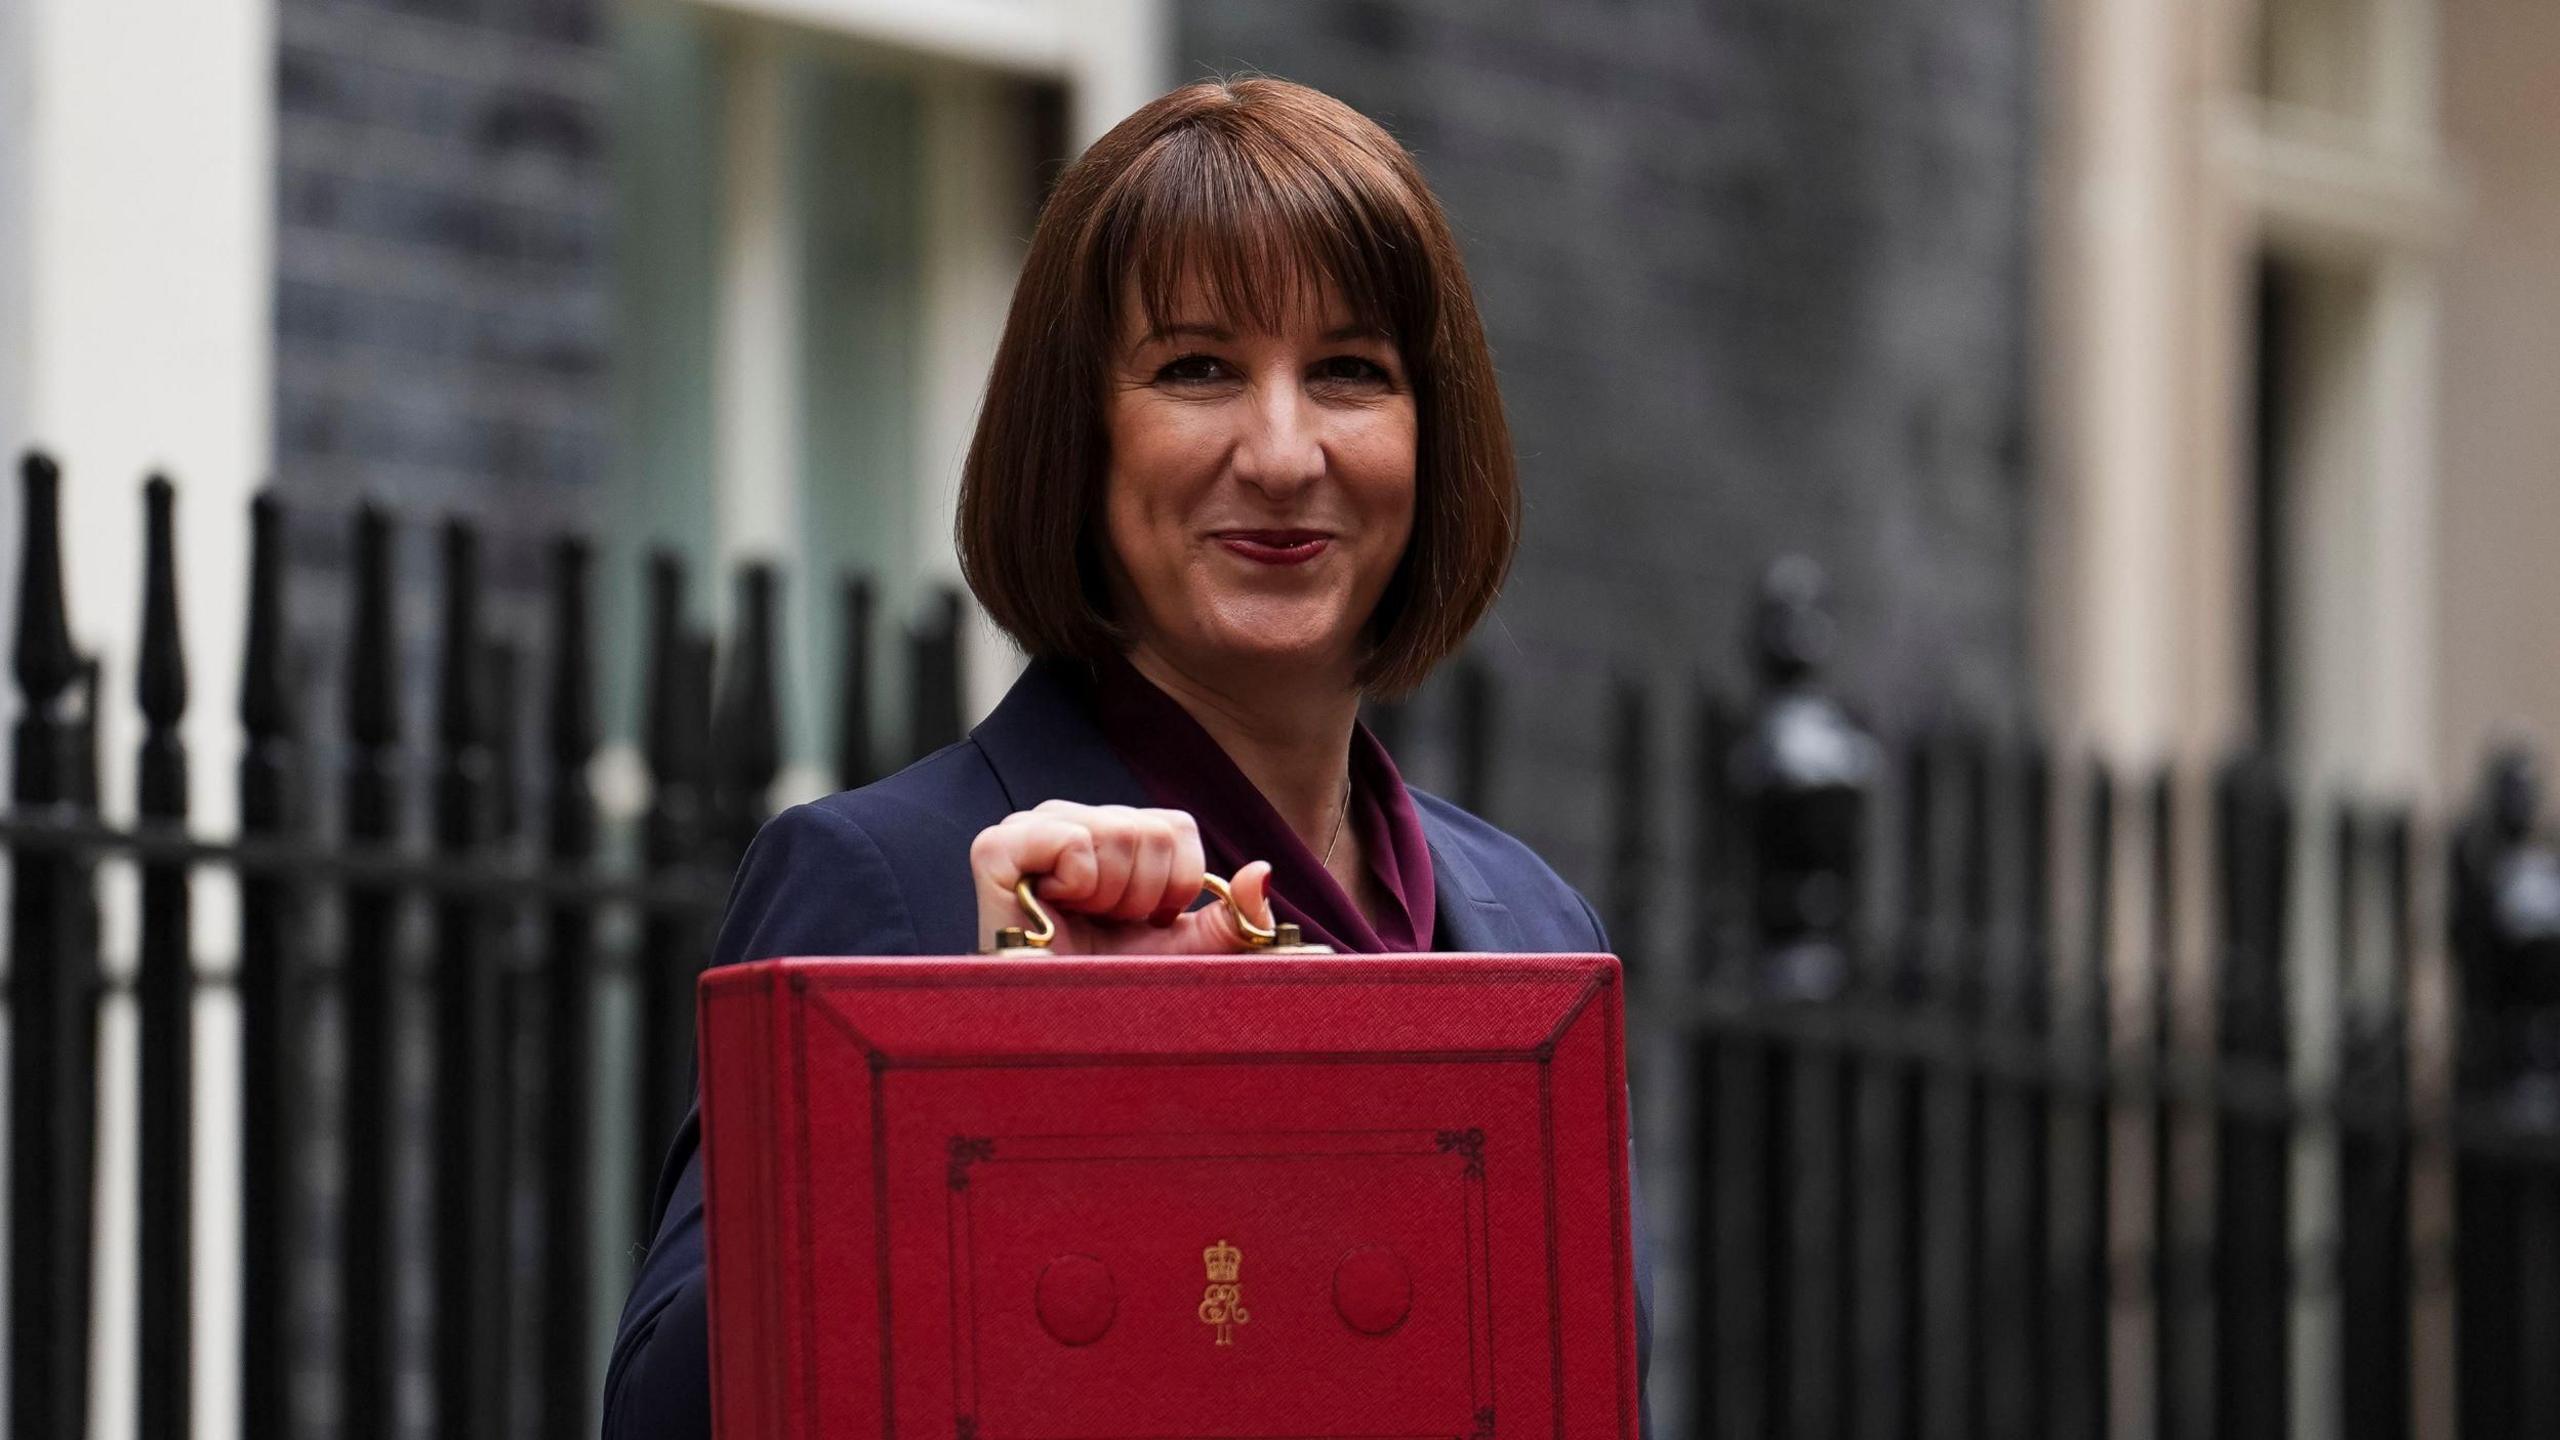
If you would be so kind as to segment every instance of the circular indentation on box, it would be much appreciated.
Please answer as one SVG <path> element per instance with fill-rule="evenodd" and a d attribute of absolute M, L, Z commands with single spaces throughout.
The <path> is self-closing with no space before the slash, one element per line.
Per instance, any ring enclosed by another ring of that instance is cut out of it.
<path fill-rule="evenodd" d="M 1363 1334 L 1383 1335 L 1394 1330 L 1406 1317 L 1411 1307 L 1411 1282 L 1408 1267 L 1398 1254 L 1385 1246 L 1368 1246 L 1348 1251 L 1336 1267 L 1333 1284 L 1334 1303 L 1344 1322 Z"/>
<path fill-rule="evenodd" d="M 1106 1334 L 1116 1316 L 1116 1285 L 1108 1267 L 1092 1256 L 1072 1254 L 1055 1258 L 1042 1270 L 1035 1287 L 1035 1309 L 1045 1330 L 1059 1343 L 1071 1346 L 1089 1345 Z"/>

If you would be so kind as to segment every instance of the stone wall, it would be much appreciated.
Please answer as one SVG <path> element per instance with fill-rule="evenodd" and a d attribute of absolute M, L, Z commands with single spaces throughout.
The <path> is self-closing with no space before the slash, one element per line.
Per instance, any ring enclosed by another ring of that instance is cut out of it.
<path fill-rule="evenodd" d="M 1744 682 L 1740 636 L 1753 579 L 1772 556 L 1800 549 L 1827 565 L 1840 590 L 1842 688 L 1873 718 L 1898 725 L 1944 712 L 2016 716 L 2027 702 L 2030 139 L 2036 45 L 2025 0 L 1501 0 L 1268 5 L 1250 0 L 1183 0 L 1178 9 L 1179 78 L 1253 68 L 1325 88 L 1381 120 L 1415 152 L 1459 230 L 1502 374 L 1529 503 L 1527 541 L 1507 597 L 1477 647 L 1511 682 L 1495 813 L 1589 891 L 1603 884 L 1603 751 L 1611 676 Z M 1672 777 L 1685 740 L 1657 715 L 1656 743 Z"/>
<path fill-rule="evenodd" d="M 531 644 L 545 539 L 559 528 L 593 528 L 595 495 L 609 457 L 612 185 L 607 159 L 610 84 L 604 0 L 281 0 L 278 21 L 275 323 L 277 488 L 303 511 L 295 531 L 303 653 L 322 745 L 335 738 L 349 513 L 368 498 L 390 504 L 412 525 L 400 552 L 412 663 L 413 737 L 425 735 L 439 590 L 434 524 L 456 514 L 482 523 L 493 633 Z"/>

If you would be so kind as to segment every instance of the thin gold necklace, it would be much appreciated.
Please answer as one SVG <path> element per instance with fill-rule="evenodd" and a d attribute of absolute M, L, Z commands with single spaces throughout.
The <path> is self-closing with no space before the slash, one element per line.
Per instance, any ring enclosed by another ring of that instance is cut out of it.
<path fill-rule="evenodd" d="M 1351 783 L 1347 774 L 1336 822 L 1320 862 L 1321 866 L 1329 869 L 1331 856 L 1337 845 L 1345 823 L 1351 795 Z"/>

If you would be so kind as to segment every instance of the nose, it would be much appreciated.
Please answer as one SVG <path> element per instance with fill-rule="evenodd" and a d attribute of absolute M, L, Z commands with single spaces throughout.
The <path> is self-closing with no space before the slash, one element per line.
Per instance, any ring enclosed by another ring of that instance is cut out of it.
<path fill-rule="evenodd" d="M 1236 446 L 1233 467 L 1240 481 L 1274 499 L 1286 499 L 1321 478 L 1326 464 L 1318 414 L 1294 379 L 1258 384 L 1242 419 L 1243 432 Z"/>

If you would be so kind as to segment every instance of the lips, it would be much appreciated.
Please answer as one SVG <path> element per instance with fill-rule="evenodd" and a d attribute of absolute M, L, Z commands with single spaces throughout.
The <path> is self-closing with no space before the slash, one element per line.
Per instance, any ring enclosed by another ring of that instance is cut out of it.
<path fill-rule="evenodd" d="M 1255 529 L 1216 532 L 1213 538 L 1231 553 L 1260 564 L 1276 566 L 1290 566 L 1308 563 L 1324 553 L 1334 537 L 1319 531 L 1290 529 Z"/>

